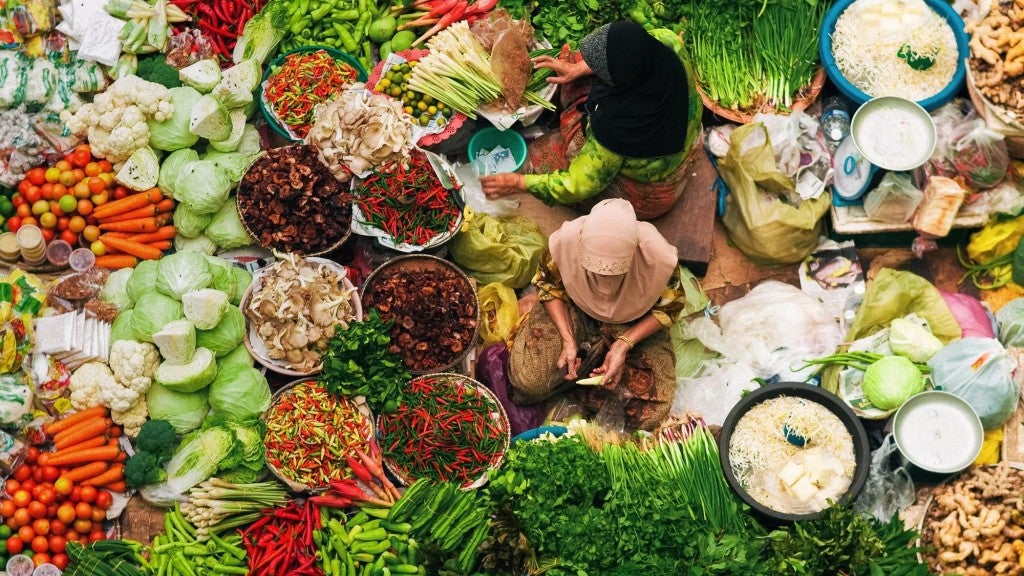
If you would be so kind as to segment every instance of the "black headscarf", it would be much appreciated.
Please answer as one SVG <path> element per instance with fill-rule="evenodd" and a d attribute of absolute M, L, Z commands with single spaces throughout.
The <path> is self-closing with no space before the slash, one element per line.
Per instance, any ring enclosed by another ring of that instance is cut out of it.
<path fill-rule="evenodd" d="M 580 53 L 597 77 L 585 103 L 592 132 L 600 144 L 620 155 L 637 158 L 648 158 L 669 155 L 684 151 L 687 132 L 689 103 L 686 71 L 677 54 L 670 48 L 653 37 L 636 23 L 620 21 L 599 28 L 580 42 Z"/>

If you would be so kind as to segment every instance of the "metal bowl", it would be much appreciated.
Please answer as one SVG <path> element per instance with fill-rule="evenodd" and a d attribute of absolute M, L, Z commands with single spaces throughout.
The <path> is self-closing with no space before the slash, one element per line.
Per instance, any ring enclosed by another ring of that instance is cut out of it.
<path fill-rule="evenodd" d="M 885 96 L 872 99 L 859 108 L 853 115 L 850 131 L 851 138 L 862 156 L 873 165 L 889 171 L 907 171 L 915 169 L 928 161 L 934 151 L 937 140 L 935 124 L 928 112 L 918 104 L 905 98 Z"/>
<path fill-rule="evenodd" d="M 364 301 L 368 294 L 375 294 L 376 284 L 384 274 L 421 271 L 428 270 L 442 270 L 462 280 L 465 289 L 472 297 L 476 311 L 473 332 L 461 351 L 454 359 L 447 363 L 427 370 L 409 370 L 414 375 L 418 375 L 443 372 L 451 370 L 461 363 L 474 347 L 477 340 L 480 317 L 480 304 L 474 283 L 463 271 L 449 261 L 433 256 L 421 254 L 396 257 L 381 265 L 368 276 L 363 284 L 360 294 Z"/>
<path fill-rule="evenodd" d="M 802 383 L 786 382 L 766 385 L 744 396 L 733 408 L 724 421 L 719 441 L 720 460 L 726 479 L 731 487 L 745 503 L 762 516 L 777 521 L 796 521 L 817 518 L 821 512 L 805 514 L 794 514 L 774 510 L 755 500 L 744 488 L 735 476 L 730 459 L 729 450 L 730 441 L 737 424 L 750 409 L 764 401 L 778 397 L 787 396 L 806 399 L 822 405 L 840 419 L 852 437 L 856 467 L 848 491 L 839 499 L 838 504 L 845 504 L 856 498 L 866 482 L 870 464 L 870 448 L 866 431 L 852 410 L 842 399 L 822 388 Z"/>
<path fill-rule="evenodd" d="M 913 465 L 925 471 L 942 474 L 951 474 L 968 468 L 980 453 L 984 440 L 984 432 L 981 421 L 974 409 L 964 400 L 950 393 L 937 390 L 930 390 L 914 395 L 901 406 L 894 417 L 892 431 L 897 446 L 901 454 Z"/>
<path fill-rule="evenodd" d="M 295 493 L 323 491 L 327 487 L 313 487 L 286 477 L 281 470 L 271 464 L 268 459 L 266 466 L 272 475 Z M 368 428 L 369 432 L 368 442 L 372 439 L 373 433 L 376 428 L 374 416 L 366 402 L 361 397 L 357 399 L 348 398 L 347 400 L 356 404 L 357 410 L 367 418 L 369 424 Z M 315 381 L 309 378 L 304 378 L 287 383 L 274 393 L 269 406 L 263 417 L 276 405 L 280 402 L 285 393 L 302 383 Z M 297 420 L 308 416 L 304 414 L 295 414 Z M 341 467 L 348 467 L 342 459 L 337 464 Z"/>
<path fill-rule="evenodd" d="M 245 313 L 254 293 L 262 289 L 262 278 L 267 268 L 262 268 L 254 274 L 252 282 L 243 295 L 238 305 L 246 319 L 246 329 L 244 344 L 251 355 L 263 366 L 272 371 L 283 375 L 297 377 L 308 376 L 319 373 L 322 369 L 322 362 L 308 372 L 294 370 L 287 361 L 275 360 L 269 357 L 265 343 Z M 354 290 L 354 286 L 347 277 L 347 268 L 329 259 L 308 256 L 307 261 L 324 264 L 339 273 L 342 277 L 342 287 L 347 290 Z M 352 301 L 354 316 L 353 321 L 357 322 L 361 321 L 363 316 L 361 303 L 358 292 L 353 292 Z"/>
<path fill-rule="evenodd" d="M 437 378 L 442 377 L 458 381 L 489 401 L 493 407 L 492 414 L 496 414 L 503 426 L 505 431 L 502 449 L 499 455 L 493 459 L 488 468 L 472 482 L 463 485 L 461 489 L 468 490 L 479 488 L 487 482 L 489 471 L 500 467 L 511 443 L 511 427 L 507 414 L 497 396 L 483 384 L 467 376 L 451 373 L 433 373 L 414 378 L 410 383 L 422 378 Z M 383 462 L 388 472 L 406 486 L 413 484 L 418 478 L 411 473 L 400 469 L 385 455 Z M 387 440 L 380 428 L 382 422 L 388 415 L 383 415 L 377 419 L 375 430 L 381 445 L 387 445 Z"/>

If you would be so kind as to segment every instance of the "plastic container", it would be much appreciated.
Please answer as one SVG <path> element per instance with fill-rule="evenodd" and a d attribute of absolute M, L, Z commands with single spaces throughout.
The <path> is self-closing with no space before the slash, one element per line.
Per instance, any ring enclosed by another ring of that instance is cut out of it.
<path fill-rule="evenodd" d="M 68 262 L 72 269 L 77 272 L 82 272 L 92 267 L 95 263 L 95 255 L 89 248 L 78 248 L 71 252 Z"/>
<path fill-rule="evenodd" d="M 525 139 L 517 132 L 513 130 L 502 131 L 492 127 L 488 127 L 477 132 L 469 141 L 467 153 L 470 161 L 474 160 L 482 153 L 486 153 L 498 147 L 509 148 L 516 163 L 514 171 L 521 169 L 527 157 L 527 145 Z"/>
<path fill-rule="evenodd" d="M 908 99 L 891 96 L 872 98 L 855 112 L 851 124 L 850 135 L 861 155 L 875 166 L 890 171 L 910 171 L 922 165 L 931 157 L 937 142 L 934 120 L 923 107 Z"/>
<path fill-rule="evenodd" d="M 849 133 L 850 125 L 850 116 L 848 104 L 841 96 L 831 96 L 824 101 L 822 114 L 820 118 L 820 124 L 827 143 L 833 152 Z"/>
<path fill-rule="evenodd" d="M 957 68 L 948 85 L 937 94 L 918 102 L 925 110 L 932 111 L 951 101 L 964 85 L 967 70 L 966 61 L 970 54 L 968 45 L 969 37 L 965 30 L 965 23 L 953 7 L 944 0 L 923 0 L 926 4 L 947 22 L 953 30 L 959 52 Z M 858 0 L 838 0 L 826 13 L 819 30 L 819 56 L 829 79 L 846 98 L 859 106 L 873 97 L 860 90 L 847 80 L 839 70 L 832 53 L 832 38 L 837 20 L 847 8 Z"/>
<path fill-rule="evenodd" d="M 302 138 L 296 138 L 285 128 L 270 109 L 265 101 L 264 94 L 265 85 L 268 78 L 280 68 L 287 57 L 294 54 L 312 52 L 323 50 L 337 60 L 341 60 L 355 69 L 357 73 L 357 82 L 364 82 L 368 79 L 367 73 L 357 60 L 349 54 L 328 46 L 320 45 L 316 46 L 305 46 L 282 54 L 277 57 L 265 68 L 259 89 L 257 101 L 260 110 L 271 129 L 276 133 L 291 142 L 301 142 Z M 338 90 L 342 90 L 339 85 Z"/>
<path fill-rule="evenodd" d="M 30 576 L 33 574 L 35 567 L 34 563 L 30 557 L 24 554 L 17 554 L 10 557 L 7 561 L 5 569 L 8 576 Z"/>
<path fill-rule="evenodd" d="M 848 136 L 843 141 L 835 152 L 833 159 L 834 176 L 833 189 L 838 197 L 847 201 L 857 200 L 866 193 L 878 168 L 869 161 L 862 157 L 852 137 Z"/>
<path fill-rule="evenodd" d="M 15 232 L 6 232 L 0 235 L 0 260 L 11 263 L 18 261 L 21 255 L 20 249 Z"/>
<path fill-rule="evenodd" d="M 69 258 L 73 250 L 70 244 L 63 240 L 54 240 L 47 244 L 45 253 L 47 261 L 51 264 L 58 267 L 63 267 L 68 265 Z"/>
<path fill-rule="evenodd" d="M 979 454 L 984 440 L 984 431 L 978 415 L 967 402 L 948 392 L 933 390 L 914 395 L 900 407 L 893 420 L 893 435 L 900 453 L 913 465 L 927 472 L 947 474 L 954 473 L 968 468 Z"/>

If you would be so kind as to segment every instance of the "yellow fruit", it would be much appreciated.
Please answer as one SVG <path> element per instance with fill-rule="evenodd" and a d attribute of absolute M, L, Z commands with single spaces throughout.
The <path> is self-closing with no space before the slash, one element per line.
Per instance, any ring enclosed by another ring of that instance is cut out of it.
<path fill-rule="evenodd" d="M 98 240 L 91 242 L 90 249 L 95 256 L 102 256 L 106 254 L 106 249 L 104 244 L 101 241 Z"/>

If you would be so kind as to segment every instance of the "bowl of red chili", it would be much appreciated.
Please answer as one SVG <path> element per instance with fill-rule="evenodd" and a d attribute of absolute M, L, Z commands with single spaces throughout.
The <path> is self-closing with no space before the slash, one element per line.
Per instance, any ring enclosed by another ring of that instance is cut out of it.
<path fill-rule="evenodd" d="M 312 379 L 300 379 L 285 385 L 274 393 L 270 407 L 262 416 L 267 428 L 264 440 L 268 470 L 294 492 L 316 491 L 326 488 L 330 482 L 355 477 L 345 460 L 346 455 L 356 456 L 354 449 L 368 452 L 374 429 L 373 415 L 364 401 L 328 393 L 322 385 Z"/>
<path fill-rule="evenodd" d="M 377 432 L 385 466 L 391 474 L 408 486 L 420 478 L 457 483 L 464 489 L 475 489 L 486 483 L 488 471 L 500 467 L 511 441 L 508 417 L 496 396 L 479 382 L 461 374 L 442 373 L 417 376 L 407 384 L 401 404 L 395 412 L 380 416 L 377 421 Z"/>
<path fill-rule="evenodd" d="M 358 82 L 365 82 L 367 74 L 357 60 L 348 54 L 327 46 L 305 46 L 285 53 L 274 59 L 266 68 L 260 88 L 259 106 L 268 124 L 275 132 L 293 142 L 303 141 L 314 120 L 314 110 L 317 104 L 329 100 L 346 85 Z"/>

